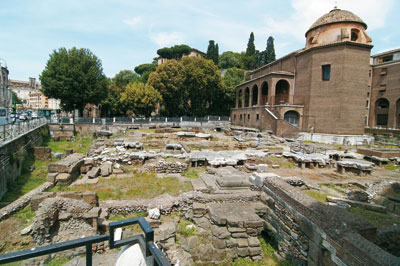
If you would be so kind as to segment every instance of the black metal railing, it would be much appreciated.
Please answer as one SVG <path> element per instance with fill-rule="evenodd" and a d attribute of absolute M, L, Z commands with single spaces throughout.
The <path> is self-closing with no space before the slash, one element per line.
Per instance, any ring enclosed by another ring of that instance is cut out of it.
<path fill-rule="evenodd" d="M 49 245 L 16 252 L 8 253 L 0 256 L 0 264 L 3 264 L 28 259 L 81 247 L 86 247 L 86 266 L 92 266 L 92 244 L 103 242 L 108 240 L 110 249 L 117 248 L 121 246 L 139 243 L 146 257 L 152 256 L 153 261 L 153 265 L 157 265 L 162 266 L 170 264 L 165 256 L 161 251 L 154 243 L 154 231 L 143 217 L 135 218 L 109 223 L 110 235 L 91 236 L 72 240 Z M 139 224 L 145 235 L 141 234 L 119 240 L 114 240 L 114 230 L 118 228 L 128 226 L 135 224 Z"/>

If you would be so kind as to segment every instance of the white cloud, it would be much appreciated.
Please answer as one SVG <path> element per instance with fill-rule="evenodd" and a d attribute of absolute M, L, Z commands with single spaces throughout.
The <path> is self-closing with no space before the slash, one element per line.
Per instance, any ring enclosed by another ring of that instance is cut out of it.
<path fill-rule="evenodd" d="M 181 44 L 184 43 L 184 38 L 183 34 L 177 32 L 174 32 L 170 33 L 153 33 L 149 35 L 150 39 L 160 47 L 169 46 L 177 44 Z"/>
<path fill-rule="evenodd" d="M 137 27 L 142 21 L 141 17 L 132 17 L 134 18 L 124 19 L 123 22 L 124 23 L 129 26 L 133 28 Z"/>

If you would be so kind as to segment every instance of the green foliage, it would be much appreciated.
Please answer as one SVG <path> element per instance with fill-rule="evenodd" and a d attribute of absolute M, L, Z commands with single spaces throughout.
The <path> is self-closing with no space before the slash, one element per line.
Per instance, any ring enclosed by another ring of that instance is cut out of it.
<path fill-rule="evenodd" d="M 141 79 L 139 75 L 130 70 L 122 70 L 117 74 L 116 74 L 114 78 L 112 80 L 112 84 L 113 84 L 118 87 L 122 87 L 127 85 L 131 82 L 137 81 L 141 81 Z"/>
<path fill-rule="evenodd" d="M 276 58 L 274 46 L 274 38 L 271 36 L 270 35 L 267 41 L 267 44 L 265 52 L 265 60 L 264 64 L 268 64 L 276 60 Z"/>
<path fill-rule="evenodd" d="M 47 266 L 59 266 L 63 265 L 71 260 L 70 259 L 68 256 L 63 256 L 65 257 L 60 257 L 52 259 L 52 260 L 47 263 L 44 264 Z"/>
<path fill-rule="evenodd" d="M 146 84 L 146 85 L 140 82 L 129 83 L 124 92 L 122 92 L 120 101 L 124 105 L 130 110 L 137 114 L 148 116 L 150 116 L 151 113 L 161 101 L 161 94 L 151 86 Z"/>
<path fill-rule="evenodd" d="M 35 215 L 35 213 L 31 208 L 29 204 L 28 206 L 21 210 L 13 214 L 11 217 L 15 218 L 22 226 L 28 226 L 32 221 Z"/>
<path fill-rule="evenodd" d="M 225 87 L 225 91 L 223 101 L 223 105 L 227 108 L 225 109 L 229 110 L 235 106 L 236 94 L 236 86 L 244 82 L 245 75 L 245 71 L 241 69 L 233 68 L 229 68 L 226 72 L 223 78 L 223 80 Z"/>
<path fill-rule="evenodd" d="M 50 162 L 44 162 L 35 158 L 32 154 L 28 154 L 23 160 L 22 169 L 22 175 L 16 178 L 14 182 L 8 184 L 8 190 L 1 201 L 5 202 L 12 202 L 24 195 L 45 182 L 46 180 L 48 166 Z M 29 169 L 30 169 L 33 165 L 34 169 L 31 173 Z"/>
<path fill-rule="evenodd" d="M 393 163 L 387 163 L 389 164 L 384 164 L 383 167 L 387 170 L 394 171 L 398 170 L 400 166 Z"/>
<path fill-rule="evenodd" d="M 180 234 L 186 237 L 186 238 L 195 235 L 197 235 L 197 232 L 194 226 L 192 227 L 187 228 L 188 225 L 193 225 L 193 223 L 183 218 L 181 218 L 179 222 L 179 234 Z"/>
<path fill-rule="evenodd" d="M 192 51 L 191 47 L 190 47 L 187 45 L 181 44 L 183 45 L 176 45 L 172 47 L 169 48 L 165 47 L 158 50 L 157 49 L 157 54 L 161 57 L 167 59 L 174 59 L 179 60 L 181 59 L 183 55 L 188 55 Z"/>
<path fill-rule="evenodd" d="M 215 44 L 214 40 L 210 40 L 209 43 L 206 56 L 206 59 L 208 59 L 213 61 L 215 65 L 218 65 L 219 57 L 219 49 L 218 44 Z"/>
<path fill-rule="evenodd" d="M 246 56 L 254 56 L 255 54 L 255 46 L 254 42 L 255 38 L 254 39 L 254 34 L 255 33 L 251 32 L 247 46 L 246 52 Z"/>
<path fill-rule="evenodd" d="M 227 107 L 221 106 L 220 100 L 224 92 L 224 88 L 219 70 L 212 61 L 204 59 L 200 57 L 184 57 L 182 61 L 170 60 L 158 66 L 155 72 L 151 73 L 148 81 L 148 85 L 152 86 L 159 91 L 162 97 L 163 101 L 160 111 L 161 115 L 172 116 L 178 116 L 187 115 L 202 116 L 208 114 L 218 114 Z"/>
<path fill-rule="evenodd" d="M 146 83 L 150 74 L 150 73 L 155 71 L 157 67 L 157 62 L 154 62 L 150 64 L 142 64 L 138 66 L 135 67 L 135 72 L 137 73 L 141 76 L 143 84 L 144 83 Z"/>
<path fill-rule="evenodd" d="M 185 101 L 188 97 L 188 92 L 184 90 L 183 91 L 185 78 L 184 67 L 182 63 L 175 60 L 169 60 L 164 63 L 158 66 L 155 72 L 151 73 L 148 80 L 147 84 L 153 87 L 160 92 L 163 100 L 163 104 L 165 107 L 165 115 L 170 116 L 180 116 L 186 113 L 185 107 Z"/>
<path fill-rule="evenodd" d="M 303 190 L 303 192 L 315 199 L 325 204 L 327 203 L 326 196 L 327 198 L 327 194 L 316 190 Z"/>
<path fill-rule="evenodd" d="M 223 53 L 219 56 L 219 61 L 218 65 L 220 69 L 238 68 L 242 68 L 244 67 L 242 61 L 242 55 L 238 53 L 230 52 L 232 51 L 228 51 Z"/>
<path fill-rule="evenodd" d="M 135 218 L 140 217 L 147 217 L 148 213 L 145 211 L 142 211 L 127 215 L 114 215 L 108 218 L 110 219 L 107 220 L 114 221 L 119 221 L 127 219 Z"/>
<path fill-rule="evenodd" d="M 82 136 L 78 134 L 75 138 L 75 142 L 69 141 L 55 141 L 53 140 L 49 141 L 48 146 L 49 147 L 51 148 L 52 152 L 60 152 L 65 153 L 66 150 L 74 150 L 74 152 L 83 154 L 87 154 L 88 151 L 93 141 L 93 138 L 86 137 L 82 137 Z"/>
<path fill-rule="evenodd" d="M 350 208 L 350 210 L 353 214 L 362 217 L 368 221 L 373 225 L 377 227 L 384 226 L 389 226 L 394 224 L 398 224 L 400 223 L 400 219 L 398 216 L 394 216 L 388 213 L 383 213 L 377 212 L 363 208 L 357 207 Z"/>
<path fill-rule="evenodd" d="M 96 192 L 100 201 L 109 200 L 119 200 L 139 198 L 151 198 L 166 193 L 175 196 L 193 189 L 190 182 L 180 182 L 176 177 L 165 177 L 161 179 L 156 177 L 155 173 L 144 172 L 146 173 L 134 173 L 131 177 L 123 178 L 119 178 L 113 177 L 109 179 L 103 179 L 99 180 L 98 184 L 90 184 L 70 186 L 62 185 L 58 185 L 50 190 L 54 192 L 71 191 L 87 191 Z"/>
<path fill-rule="evenodd" d="M 199 173 L 196 169 L 192 168 L 190 169 L 189 169 L 183 173 L 181 175 L 187 178 L 196 179 L 199 177 Z"/>
<path fill-rule="evenodd" d="M 95 104 L 99 104 L 107 95 L 107 87 L 108 81 L 103 72 L 101 61 L 88 49 L 83 48 L 79 49 L 74 47 L 70 49 L 60 48 L 58 51 L 54 50 L 49 59 L 40 77 L 43 93 L 48 97 L 59 99 L 64 110 L 68 111 L 72 111 L 75 107 L 82 111 L 86 104 L 90 103 Z"/>

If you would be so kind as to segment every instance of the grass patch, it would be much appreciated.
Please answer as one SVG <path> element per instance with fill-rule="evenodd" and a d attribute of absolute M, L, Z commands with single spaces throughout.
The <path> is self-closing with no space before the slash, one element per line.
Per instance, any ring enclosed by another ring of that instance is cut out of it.
<path fill-rule="evenodd" d="M 269 165 L 279 165 L 280 168 L 289 169 L 293 169 L 297 168 L 295 163 L 286 159 L 287 158 L 280 158 L 273 156 L 271 156 L 266 159 L 266 163 Z"/>
<path fill-rule="evenodd" d="M 140 217 L 147 217 L 147 215 L 148 215 L 146 211 L 141 211 L 132 214 L 126 215 L 116 215 L 110 216 L 108 220 L 113 221 L 118 221 L 128 219 Z"/>
<path fill-rule="evenodd" d="M 192 168 L 190 169 L 189 169 L 181 174 L 183 176 L 187 178 L 194 179 L 200 178 L 199 177 L 199 171 L 195 170 L 197 169 Z"/>
<path fill-rule="evenodd" d="M 333 190 L 341 194 L 344 194 L 344 192 L 333 184 L 324 184 L 324 186 L 328 187 L 328 188 Z"/>
<path fill-rule="evenodd" d="M 195 235 L 197 235 L 197 231 L 195 229 L 194 224 L 191 222 L 183 218 L 181 218 L 179 222 L 179 233 L 187 238 L 188 237 Z M 193 225 L 192 227 L 187 228 L 188 225 Z"/>
<path fill-rule="evenodd" d="M 50 140 L 48 143 L 48 147 L 52 148 L 52 152 L 60 152 L 65 153 L 66 150 L 74 150 L 74 152 L 78 153 L 87 154 L 88 151 L 93 142 L 93 138 L 87 137 L 83 137 L 79 134 L 77 134 L 74 141 L 58 141 Z"/>
<path fill-rule="evenodd" d="M 48 166 L 50 162 L 38 160 L 32 154 L 28 154 L 23 161 L 22 172 L 21 176 L 17 177 L 14 182 L 10 182 L 8 185 L 8 190 L 1 201 L 9 203 L 14 201 L 44 183 L 46 180 Z M 30 169 L 33 165 L 34 169 L 31 173 Z"/>
<path fill-rule="evenodd" d="M 375 226 L 387 226 L 395 224 L 400 224 L 400 218 L 398 217 L 391 216 L 390 214 L 377 212 L 358 207 L 357 207 L 349 209 L 351 212 L 356 215 L 362 217 L 367 220 L 372 224 Z"/>
<path fill-rule="evenodd" d="M 316 190 L 303 190 L 304 193 L 321 202 L 325 204 L 327 204 L 327 199 L 326 201 L 327 194 Z"/>
<path fill-rule="evenodd" d="M 141 128 L 139 129 L 138 130 L 138 131 L 146 133 L 155 133 L 155 129 L 147 128 Z"/>
<path fill-rule="evenodd" d="M 140 198 L 152 198 L 162 194 L 167 193 L 173 196 L 177 196 L 184 192 L 190 191 L 193 189 L 190 182 L 180 182 L 176 177 L 165 177 L 161 179 L 157 178 L 156 174 L 147 172 L 143 173 L 134 173 L 132 177 L 122 178 L 113 177 L 109 179 L 100 179 L 98 184 L 88 184 L 71 186 L 61 185 L 57 185 L 50 190 L 55 192 L 70 191 L 87 191 L 96 192 L 100 201 L 109 200 L 118 200 Z"/>
<path fill-rule="evenodd" d="M 68 257 L 58 257 L 60 258 L 56 258 L 47 263 L 44 264 L 47 266 L 59 266 L 63 265 L 69 261 L 71 259 Z"/>
<path fill-rule="evenodd" d="M 28 206 L 21 210 L 11 215 L 11 217 L 16 219 L 21 225 L 22 226 L 28 226 L 32 221 L 35 215 L 35 213 L 31 208 L 29 204 Z"/>
<path fill-rule="evenodd" d="M 384 164 L 383 166 L 386 170 L 395 171 L 399 169 L 400 167 L 400 166 L 393 163 L 387 163 L 389 164 Z"/>

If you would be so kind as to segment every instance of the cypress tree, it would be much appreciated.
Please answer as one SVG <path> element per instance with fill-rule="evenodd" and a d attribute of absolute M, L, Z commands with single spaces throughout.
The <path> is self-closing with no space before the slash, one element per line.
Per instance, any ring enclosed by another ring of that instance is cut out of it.
<path fill-rule="evenodd" d="M 254 36 L 253 32 L 251 32 L 249 40 L 247 46 L 246 52 L 246 56 L 251 56 L 255 55 L 255 51 Z"/>
<path fill-rule="evenodd" d="M 219 60 L 219 48 L 218 44 L 215 45 L 214 54 L 214 59 L 213 57 L 214 64 L 218 66 Z"/>
<path fill-rule="evenodd" d="M 267 41 L 267 45 L 265 53 L 265 64 L 267 64 L 276 60 L 276 57 L 274 47 L 274 38 L 271 36 L 270 35 Z"/>

